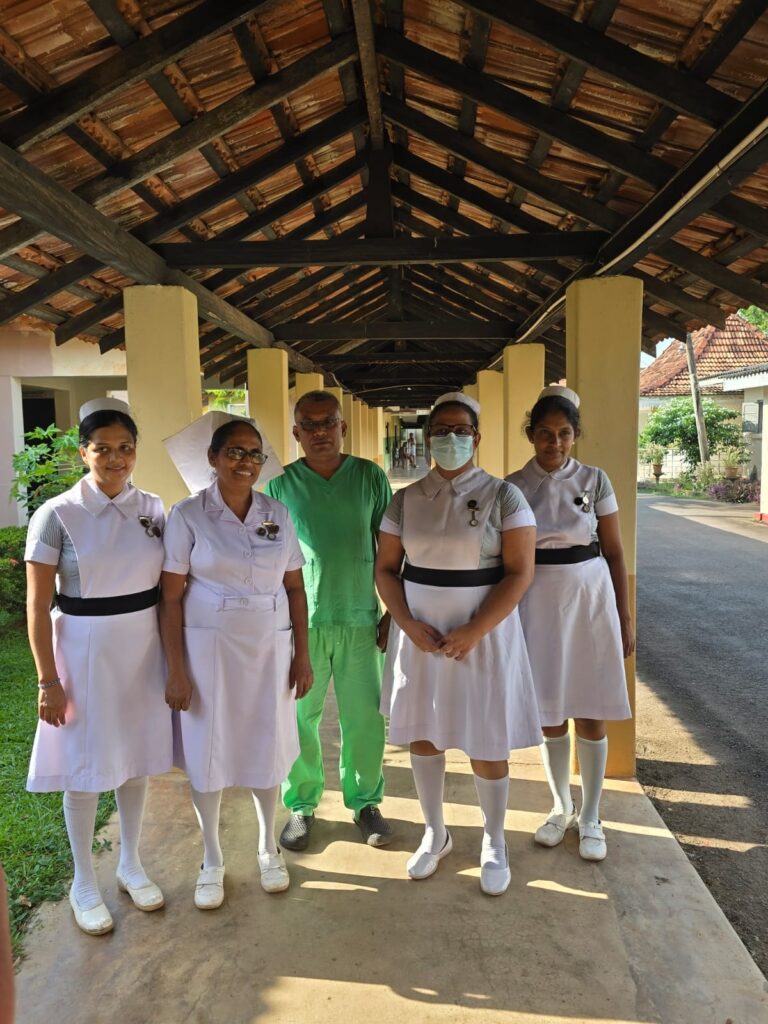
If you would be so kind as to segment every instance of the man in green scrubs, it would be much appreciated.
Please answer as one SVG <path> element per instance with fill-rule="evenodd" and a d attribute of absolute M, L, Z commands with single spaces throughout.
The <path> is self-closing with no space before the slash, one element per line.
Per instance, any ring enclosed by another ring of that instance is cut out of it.
<path fill-rule="evenodd" d="M 382 517 L 392 495 L 385 472 L 372 461 L 341 453 L 346 428 L 337 399 L 329 392 L 315 391 L 304 394 L 296 404 L 294 434 L 306 455 L 285 467 L 285 473 L 266 484 L 265 492 L 288 506 L 306 561 L 303 571 L 309 609 L 309 644 L 315 684 L 297 706 L 300 753 L 283 787 L 283 801 L 292 814 L 280 837 L 280 846 L 297 851 L 307 847 L 317 806 L 324 790 L 324 773 L 319 728 L 329 681 L 332 674 L 339 714 L 341 739 L 340 774 L 343 797 L 368 845 L 383 846 L 391 841 L 393 831 L 378 809 L 384 789 L 382 766 L 386 726 L 379 710 L 382 664 L 379 646 L 385 645 L 388 617 L 380 621 L 380 610 L 374 585 L 374 563 L 376 539 Z"/>

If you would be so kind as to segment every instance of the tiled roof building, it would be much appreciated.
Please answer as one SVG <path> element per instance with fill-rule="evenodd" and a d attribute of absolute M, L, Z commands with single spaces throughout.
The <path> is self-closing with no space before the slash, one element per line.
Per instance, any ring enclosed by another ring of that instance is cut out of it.
<path fill-rule="evenodd" d="M 719 329 L 711 325 L 692 332 L 692 341 L 700 380 L 740 368 L 761 364 L 768 362 L 768 335 L 735 313 L 728 316 L 724 329 Z M 685 345 L 675 339 L 654 362 L 640 372 L 640 395 L 646 397 L 690 396 L 690 386 Z M 722 391 L 722 384 L 702 384 L 703 394 L 716 394 Z"/>

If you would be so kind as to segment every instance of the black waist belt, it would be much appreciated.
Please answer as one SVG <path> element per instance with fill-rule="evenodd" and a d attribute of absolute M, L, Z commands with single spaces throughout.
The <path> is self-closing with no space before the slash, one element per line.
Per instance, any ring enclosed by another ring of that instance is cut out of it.
<path fill-rule="evenodd" d="M 401 576 L 405 580 L 424 585 L 442 587 L 477 587 L 493 585 L 499 582 L 504 576 L 504 570 L 502 565 L 472 570 L 438 570 L 419 567 L 406 563 L 403 568 Z"/>
<path fill-rule="evenodd" d="M 76 616 L 109 616 L 129 613 L 149 608 L 157 604 L 159 599 L 159 588 L 155 587 L 143 592 L 112 597 L 83 599 L 72 597 L 62 594 L 57 594 L 55 599 L 58 607 L 63 613 Z"/>
<path fill-rule="evenodd" d="M 600 549 L 599 542 L 595 541 L 588 545 L 574 546 L 556 549 L 536 549 L 535 556 L 536 564 L 552 565 L 580 563 L 600 556 Z"/>

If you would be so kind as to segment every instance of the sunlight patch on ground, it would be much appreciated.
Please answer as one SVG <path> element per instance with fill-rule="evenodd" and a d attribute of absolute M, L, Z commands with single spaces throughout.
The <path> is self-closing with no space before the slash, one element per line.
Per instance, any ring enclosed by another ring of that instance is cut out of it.
<path fill-rule="evenodd" d="M 527 887 L 539 889 L 571 896 L 578 896 L 592 899 L 603 900 L 609 900 L 608 894 L 603 892 L 583 890 L 566 886 L 548 879 L 537 879 L 528 882 Z"/>

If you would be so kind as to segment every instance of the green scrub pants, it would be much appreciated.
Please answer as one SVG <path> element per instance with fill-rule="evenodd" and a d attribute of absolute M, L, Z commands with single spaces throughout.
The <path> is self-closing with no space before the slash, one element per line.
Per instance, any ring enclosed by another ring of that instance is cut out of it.
<path fill-rule="evenodd" d="M 382 801 L 384 785 L 382 767 L 385 738 L 385 721 L 379 710 L 383 657 L 376 647 L 376 626 L 322 626 L 309 629 L 309 650 L 314 676 L 313 687 L 306 696 L 297 702 L 297 710 L 300 753 L 282 787 L 284 805 L 293 812 L 308 815 L 315 811 L 323 792 L 325 779 L 319 729 L 330 678 L 333 676 L 339 715 L 341 742 L 339 769 L 344 804 L 357 816 L 364 807 L 378 804 Z"/>

